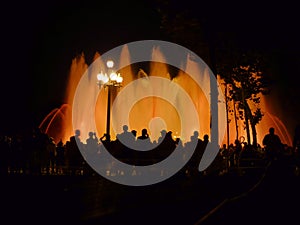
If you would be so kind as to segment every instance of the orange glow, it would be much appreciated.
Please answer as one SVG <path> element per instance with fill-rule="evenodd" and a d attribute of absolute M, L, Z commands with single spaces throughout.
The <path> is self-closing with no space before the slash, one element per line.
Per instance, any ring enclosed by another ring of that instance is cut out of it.
<path fill-rule="evenodd" d="M 280 138 L 283 143 L 289 145 L 287 146 L 292 146 L 292 140 L 290 135 L 286 127 L 282 121 L 276 116 L 274 114 L 268 105 L 273 104 L 273 101 L 267 100 L 267 96 L 260 95 L 261 101 L 259 105 L 264 116 L 263 115 L 262 119 L 256 127 L 258 144 L 262 145 L 262 141 L 265 135 L 269 133 L 269 127 L 275 127 L 275 132 Z M 233 110 L 229 114 L 229 133 L 230 131 L 229 137 L 230 143 L 234 143 L 234 140 L 237 138 L 236 127 L 233 109 L 234 109 L 233 102 L 228 102 L 229 110 Z M 238 139 L 241 140 L 247 141 L 245 126 L 243 120 L 237 120 L 238 132 Z M 223 144 L 227 144 L 227 130 L 224 139 Z M 223 93 L 225 92 L 225 87 L 224 85 L 221 86 Z M 253 109 L 255 108 L 254 104 L 250 104 L 250 108 Z M 250 128 L 250 132 L 252 132 L 251 127 Z M 251 141 L 253 141 L 252 136 L 251 137 Z"/>
<path fill-rule="evenodd" d="M 95 80 L 88 80 L 86 88 L 92 92 L 96 97 L 96 108 L 77 118 L 72 118 L 72 111 L 73 101 L 77 86 L 81 78 L 90 66 L 86 65 L 84 54 L 72 60 L 70 69 L 68 85 L 66 91 L 65 103 L 59 109 L 55 109 L 50 112 L 40 124 L 40 128 L 54 138 L 56 143 L 60 140 L 66 142 L 73 135 L 76 128 L 71 124 L 82 122 L 88 115 L 95 115 L 96 131 L 100 137 L 105 133 L 106 121 L 107 91 L 103 88 L 98 94 L 95 94 L 98 90 L 96 77 L 99 72 L 96 67 L 91 68 L 90 74 L 95 74 Z M 137 102 L 130 112 L 129 124 L 131 129 L 136 129 L 139 136 L 142 128 L 147 128 L 149 131 L 154 129 L 149 121 L 153 120 L 157 125 L 161 127 L 166 126 L 167 130 L 171 130 L 174 136 L 181 136 L 180 132 L 181 126 L 179 117 L 175 109 L 171 104 L 160 98 L 154 97 L 152 98 L 146 98 Z M 201 139 L 204 134 L 210 134 L 210 108 L 209 103 L 204 93 L 209 93 L 209 90 L 202 90 L 192 78 L 187 74 L 179 70 L 179 72 L 172 81 L 180 85 L 192 100 L 197 111 L 200 125 L 199 135 Z M 283 143 L 291 145 L 291 138 L 286 128 L 279 118 L 273 115 L 266 102 L 264 95 L 261 98 L 261 106 L 264 116 L 262 120 L 257 126 L 258 143 L 261 144 L 263 136 L 268 133 L 269 126 L 275 127 L 275 131 L 280 137 Z M 150 76 L 158 76 L 170 79 L 167 64 L 150 62 Z M 117 71 L 124 77 L 123 86 L 125 86 L 135 79 L 139 78 L 139 75 L 133 73 L 132 66 L 128 66 Z M 234 116 L 230 113 L 229 117 L 230 121 L 229 125 L 230 129 L 230 143 L 233 143 L 236 137 Z M 125 46 L 120 55 L 120 61 L 130 62 L 130 56 L 128 48 Z M 239 137 L 246 137 L 246 133 L 244 129 L 243 121 L 239 120 L 238 123 Z M 159 58 L 162 62 L 163 56 L 159 49 L 153 49 L 152 55 L 153 61 Z M 198 74 L 201 74 L 194 66 L 192 62 L 187 59 L 186 65 L 189 69 L 188 71 Z M 85 142 L 90 128 L 87 126 L 86 130 L 81 131 L 81 140 Z M 206 88 L 209 88 L 209 80 L 203 75 L 202 82 Z M 112 92 L 112 102 L 115 99 L 119 92 L 117 89 Z M 111 138 L 115 138 L 116 132 L 111 129 Z M 152 139 L 156 139 L 158 134 L 148 132 L 152 135 Z M 97 52 L 94 57 L 94 60 L 98 59 L 100 56 Z M 88 101 L 87 97 L 82 95 L 82 101 Z M 223 143 L 227 142 L 227 132 L 224 137 Z M 154 119 L 160 116 L 165 122 Z M 180 107 L 184 107 L 184 103 L 179 103 Z M 229 103 L 230 108 L 233 108 L 232 103 Z"/>

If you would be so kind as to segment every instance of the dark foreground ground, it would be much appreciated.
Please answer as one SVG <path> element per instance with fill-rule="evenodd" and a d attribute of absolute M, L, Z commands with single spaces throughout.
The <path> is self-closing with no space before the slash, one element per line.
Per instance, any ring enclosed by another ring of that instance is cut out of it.
<path fill-rule="evenodd" d="M 143 187 L 130 187 L 113 183 L 97 175 L 91 176 L 46 176 L 12 175 L 1 177 L 1 191 L 0 195 L 1 213 L 0 224 L 7 224 L 99 224 L 103 225 L 116 224 L 182 224 L 186 225 L 203 224 L 207 225 L 214 224 L 299 224 L 300 218 L 300 176 L 296 176 L 291 168 L 278 166 L 275 164 L 266 169 L 252 169 L 243 174 L 232 172 L 219 177 L 214 175 L 194 178 L 188 177 L 175 177 L 159 184 Z"/>

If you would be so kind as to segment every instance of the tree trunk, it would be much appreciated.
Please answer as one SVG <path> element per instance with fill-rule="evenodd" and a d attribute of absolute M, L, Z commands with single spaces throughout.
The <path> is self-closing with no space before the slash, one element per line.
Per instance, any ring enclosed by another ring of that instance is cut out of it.
<path fill-rule="evenodd" d="M 257 135 L 256 128 L 255 124 L 251 123 L 252 133 L 253 143 L 251 144 L 255 147 L 257 147 Z"/>
<path fill-rule="evenodd" d="M 235 123 L 236 135 L 236 140 L 240 139 L 239 138 L 238 124 L 237 120 L 236 109 L 236 104 L 234 100 L 233 100 L 234 114 Z"/>
<path fill-rule="evenodd" d="M 256 125 L 254 121 L 253 114 L 252 116 L 251 110 L 247 102 L 245 100 L 245 109 L 247 110 L 251 127 L 252 133 L 252 137 L 253 141 L 252 145 L 256 147 L 257 145 L 257 138 Z"/>
<path fill-rule="evenodd" d="M 246 128 L 247 140 L 247 144 L 250 144 L 251 143 L 250 132 L 249 123 L 249 119 L 248 110 L 246 108 L 245 104 L 247 104 L 245 100 L 244 105 L 245 121 Z"/>
<path fill-rule="evenodd" d="M 226 106 L 225 104 L 226 110 L 226 119 L 227 135 L 227 147 L 228 149 L 230 142 L 230 138 L 229 140 L 230 136 L 229 123 L 229 117 L 228 113 L 229 115 L 228 108 L 228 99 L 227 95 L 228 95 L 227 83 L 225 83 L 225 102 Z"/>
<path fill-rule="evenodd" d="M 248 106 L 247 101 L 244 96 L 244 92 L 243 85 L 241 86 L 242 94 L 242 99 L 243 107 L 245 118 L 246 133 L 247 135 L 247 144 L 250 144 L 251 142 L 250 136 L 249 121 L 249 116 L 248 112 L 247 107 Z"/>

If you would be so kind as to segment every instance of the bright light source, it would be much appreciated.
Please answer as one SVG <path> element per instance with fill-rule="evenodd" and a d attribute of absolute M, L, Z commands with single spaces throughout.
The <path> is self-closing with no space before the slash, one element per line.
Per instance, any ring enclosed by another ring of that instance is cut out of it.
<path fill-rule="evenodd" d="M 101 71 L 98 75 L 97 73 L 97 78 L 99 82 L 98 83 L 99 86 L 103 85 L 106 86 L 111 86 L 120 87 L 123 80 L 123 79 L 120 74 L 113 71 L 109 71 L 111 72 L 108 74 Z M 114 62 L 112 60 L 108 60 L 106 63 L 106 64 L 108 68 L 112 68 L 114 66 Z"/>
<path fill-rule="evenodd" d="M 104 76 L 102 81 L 104 82 L 102 83 L 107 83 L 109 81 L 109 77 L 107 76 L 108 75 Z"/>
<path fill-rule="evenodd" d="M 99 81 L 103 81 L 104 77 L 104 75 L 101 71 L 97 76 L 97 80 Z"/>
<path fill-rule="evenodd" d="M 113 71 L 110 75 L 110 79 L 113 81 L 116 81 L 117 77 L 117 74 L 114 72 Z"/>
<path fill-rule="evenodd" d="M 106 64 L 108 68 L 113 68 L 114 64 L 115 63 L 111 60 L 108 60 Z"/>
<path fill-rule="evenodd" d="M 122 78 L 119 74 L 116 79 L 117 83 L 122 83 L 123 79 L 123 76 Z"/>

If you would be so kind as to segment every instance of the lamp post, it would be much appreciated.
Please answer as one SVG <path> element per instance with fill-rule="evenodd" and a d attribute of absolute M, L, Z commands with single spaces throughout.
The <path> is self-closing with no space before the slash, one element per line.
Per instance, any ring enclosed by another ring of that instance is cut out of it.
<path fill-rule="evenodd" d="M 123 81 L 123 77 L 120 74 L 113 71 L 114 62 L 112 60 L 108 60 L 106 63 L 106 64 L 108 68 L 108 73 L 104 73 L 101 71 L 97 76 L 98 83 L 97 81 L 97 83 L 100 89 L 102 85 L 105 89 L 107 86 L 108 91 L 107 108 L 107 112 L 106 131 L 106 137 L 109 142 L 110 140 L 110 114 L 111 98 L 111 94 L 112 88 L 117 87 L 121 87 Z"/>

